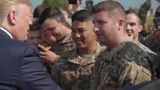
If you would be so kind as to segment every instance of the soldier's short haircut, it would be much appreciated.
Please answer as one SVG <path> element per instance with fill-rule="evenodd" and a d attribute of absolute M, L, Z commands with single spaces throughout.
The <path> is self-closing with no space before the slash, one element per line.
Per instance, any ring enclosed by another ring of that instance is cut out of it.
<path fill-rule="evenodd" d="M 49 7 L 44 10 L 40 16 L 38 23 L 38 24 L 42 25 L 46 19 L 50 19 L 59 20 L 59 19 L 64 22 L 65 26 L 69 28 L 71 27 L 67 22 L 64 15 L 63 14 L 58 7 L 56 7 L 52 6 L 54 7 Z"/>
<path fill-rule="evenodd" d="M 40 16 L 38 23 L 41 24 L 43 24 L 46 19 L 49 18 L 55 19 L 60 18 L 61 19 L 65 19 L 64 15 L 62 13 L 58 7 L 49 7 L 45 9 Z"/>
<path fill-rule="evenodd" d="M 46 5 L 39 5 L 34 9 L 33 14 L 33 18 L 39 18 L 42 13 L 47 7 Z"/>
<path fill-rule="evenodd" d="M 31 3 L 30 0 L 0 0 L 0 23 L 2 23 L 4 19 L 7 15 L 10 10 L 14 7 L 15 7 L 20 4 L 24 4 L 30 7 L 31 7 Z"/>
<path fill-rule="evenodd" d="M 72 22 L 77 21 L 81 21 L 82 22 L 92 20 L 92 15 L 91 11 L 85 9 L 83 10 L 78 11 L 72 15 Z"/>
<path fill-rule="evenodd" d="M 138 19 L 139 24 L 142 25 L 142 21 L 140 17 L 139 12 L 133 9 L 130 9 L 126 11 L 126 15 L 130 14 L 134 14 Z"/>
<path fill-rule="evenodd" d="M 106 11 L 109 17 L 118 19 L 119 18 L 124 18 L 125 21 L 126 19 L 126 17 L 125 10 L 121 4 L 119 2 L 115 1 L 107 0 L 109 1 L 103 1 L 99 3 L 94 6 L 93 6 L 91 10 L 93 14 L 100 13 L 98 12 Z"/>

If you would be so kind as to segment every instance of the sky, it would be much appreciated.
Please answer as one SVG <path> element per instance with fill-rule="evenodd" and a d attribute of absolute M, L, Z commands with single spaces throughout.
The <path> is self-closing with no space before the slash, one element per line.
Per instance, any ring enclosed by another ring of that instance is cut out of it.
<path fill-rule="evenodd" d="M 142 5 L 146 0 L 116 0 L 118 1 L 124 6 L 126 10 L 130 7 L 135 7 L 139 8 L 141 4 Z M 34 9 L 37 5 L 41 4 L 43 0 L 31 0 L 32 4 L 32 10 L 34 10 Z M 155 11 L 156 8 L 159 4 L 155 1 L 157 0 L 150 0 L 153 2 L 151 2 L 153 10 Z M 87 0 L 82 0 L 82 6 L 80 7 L 84 8 L 85 6 L 85 1 Z M 95 4 L 101 1 L 105 1 L 103 0 L 92 0 L 94 1 L 94 5 Z"/>

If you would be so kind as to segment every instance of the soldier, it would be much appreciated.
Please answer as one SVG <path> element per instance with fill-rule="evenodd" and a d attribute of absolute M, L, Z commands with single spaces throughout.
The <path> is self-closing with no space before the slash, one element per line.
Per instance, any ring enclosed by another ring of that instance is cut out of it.
<path fill-rule="evenodd" d="M 151 56 L 152 56 L 153 59 L 151 60 L 154 60 L 157 55 L 158 54 L 154 52 L 144 45 L 139 41 L 140 33 L 142 31 L 143 27 L 141 20 L 139 16 L 138 12 L 137 12 L 134 10 L 131 9 L 126 11 L 127 17 L 127 32 L 129 36 L 133 37 L 133 43 L 134 41 L 137 45 Z M 156 68 L 154 66 L 154 62 L 155 61 L 150 61 L 150 65 L 154 68 L 152 69 Z"/>
<path fill-rule="evenodd" d="M 160 32 L 160 6 L 158 6 L 155 13 L 154 18 L 154 25 L 153 34 L 152 32 L 149 36 L 145 37 L 147 38 L 143 40 L 143 43 L 147 46 L 152 50 L 156 52 L 158 54 L 160 54 L 160 41 L 159 43 L 160 39 L 159 40 Z M 159 3 L 160 3 L 160 0 L 155 0 Z"/>
<path fill-rule="evenodd" d="M 41 34 L 39 28 L 38 30 L 34 24 L 34 21 L 32 25 L 30 28 L 29 32 L 28 33 L 28 37 L 26 41 L 28 43 L 37 47 L 38 44 L 42 42 L 41 38 Z"/>
<path fill-rule="evenodd" d="M 94 68 L 95 59 L 100 52 L 103 49 L 100 45 L 96 40 L 96 36 L 94 32 L 93 31 L 92 15 L 90 11 L 86 10 L 81 10 L 72 15 L 72 37 L 76 45 L 76 48 L 72 50 L 66 52 L 61 55 L 59 59 L 55 64 L 56 67 L 53 67 L 56 69 L 52 69 L 53 71 L 53 77 L 56 82 L 65 90 L 89 90 L 90 86 L 90 82 L 92 71 L 93 66 Z"/>
<path fill-rule="evenodd" d="M 48 8 L 44 10 L 44 11 L 41 15 L 39 20 L 39 24 L 41 24 L 42 38 L 43 39 L 44 37 L 44 39 L 49 46 L 51 45 L 51 49 L 45 47 L 41 45 L 38 45 L 40 49 L 42 49 L 40 53 L 41 54 L 41 58 L 43 58 L 44 62 L 50 64 L 54 63 L 59 57 L 59 55 L 68 50 L 70 50 L 75 47 L 75 45 L 71 37 L 71 31 L 70 26 L 66 21 L 64 16 L 61 12 L 57 7 L 48 7 Z"/>
<path fill-rule="evenodd" d="M 123 7 L 117 2 L 115 1 L 104 1 L 99 3 L 92 8 L 93 15 L 94 31 L 96 33 L 98 40 L 106 46 L 107 46 L 107 49 L 101 54 L 96 58 L 96 61 L 92 79 L 91 82 L 91 89 L 89 90 L 115 90 L 119 87 L 123 87 L 125 86 L 137 84 L 148 80 L 151 80 L 152 75 L 151 70 L 151 68 L 148 61 L 151 59 L 149 55 L 135 44 L 135 43 L 132 42 L 132 38 L 129 37 L 126 31 L 126 14 Z"/>

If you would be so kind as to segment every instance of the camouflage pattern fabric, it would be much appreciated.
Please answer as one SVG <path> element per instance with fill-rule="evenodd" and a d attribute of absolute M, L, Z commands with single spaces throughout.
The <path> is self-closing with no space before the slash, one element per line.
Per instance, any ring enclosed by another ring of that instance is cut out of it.
<path fill-rule="evenodd" d="M 99 56 L 96 58 L 96 62 L 94 70 L 93 75 L 91 82 L 91 86 L 90 90 L 116 90 L 117 88 L 131 85 L 138 84 L 145 81 L 150 80 L 151 80 L 152 77 L 151 68 L 148 61 L 151 59 L 149 55 L 141 49 L 134 43 L 129 41 L 126 41 L 115 47 L 111 50 L 107 49 Z"/>
<path fill-rule="evenodd" d="M 151 60 L 153 61 L 149 61 L 149 63 L 152 68 L 153 74 L 155 71 L 155 69 L 157 65 L 155 65 L 156 60 L 158 56 L 158 54 L 157 53 L 153 51 L 149 48 L 140 42 L 139 41 L 135 43 L 137 44 L 137 45 L 148 54 L 149 54 L 149 57 L 150 55 L 152 59 Z M 153 76 L 153 80 L 155 78 L 156 80 L 157 76 L 156 78 L 156 73 L 154 74 L 155 76 Z"/>
<path fill-rule="evenodd" d="M 154 59 L 153 65 L 154 67 L 152 68 L 156 71 L 156 75 L 159 79 L 160 77 L 160 60 L 159 62 L 160 54 L 160 43 L 157 41 L 155 41 L 153 34 L 151 34 L 143 41 L 144 45 L 145 45 L 158 54 Z"/>
<path fill-rule="evenodd" d="M 57 42 L 51 47 L 51 51 L 52 51 L 59 55 L 66 51 L 71 50 L 76 47 L 70 34 L 69 36 L 68 36 L 61 40 Z"/>
<path fill-rule="evenodd" d="M 151 34 L 145 38 L 142 42 L 142 43 L 155 52 L 159 55 L 160 55 L 160 43 L 156 41 L 155 40 L 153 34 Z"/>
<path fill-rule="evenodd" d="M 54 70 L 53 68 L 53 77 L 56 82 L 65 90 L 89 90 L 90 86 L 90 82 L 91 76 L 95 61 L 95 59 L 101 51 L 102 49 L 103 51 L 103 47 L 101 47 L 97 42 L 97 48 L 95 53 L 91 55 L 83 55 L 79 54 L 77 49 L 74 49 L 70 51 L 63 53 L 60 58 L 55 65 L 56 66 Z"/>
<path fill-rule="evenodd" d="M 157 55 L 157 53 L 153 51 L 146 46 L 142 44 L 142 43 L 138 41 L 136 44 L 142 49 L 146 52 L 150 54 Z"/>

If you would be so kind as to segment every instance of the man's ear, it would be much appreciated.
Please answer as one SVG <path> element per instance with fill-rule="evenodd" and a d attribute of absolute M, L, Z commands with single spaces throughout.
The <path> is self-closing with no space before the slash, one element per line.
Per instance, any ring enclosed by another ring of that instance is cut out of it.
<path fill-rule="evenodd" d="M 15 25 L 16 23 L 16 15 L 15 10 L 10 10 L 8 14 L 8 20 L 11 25 Z"/>
<path fill-rule="evenodd" d="M 123 19 L 119 19 L 118 26 L 118 30 L 121 30 L 122 26 L 123 28 L 124 26 L 125 21 Z"/>
<path fill-rule="evenodd" d="M 139 31 L 140 33 L 143 29 L 143 25 L 140 25 L 139 28 L 140 28 Z"/>

